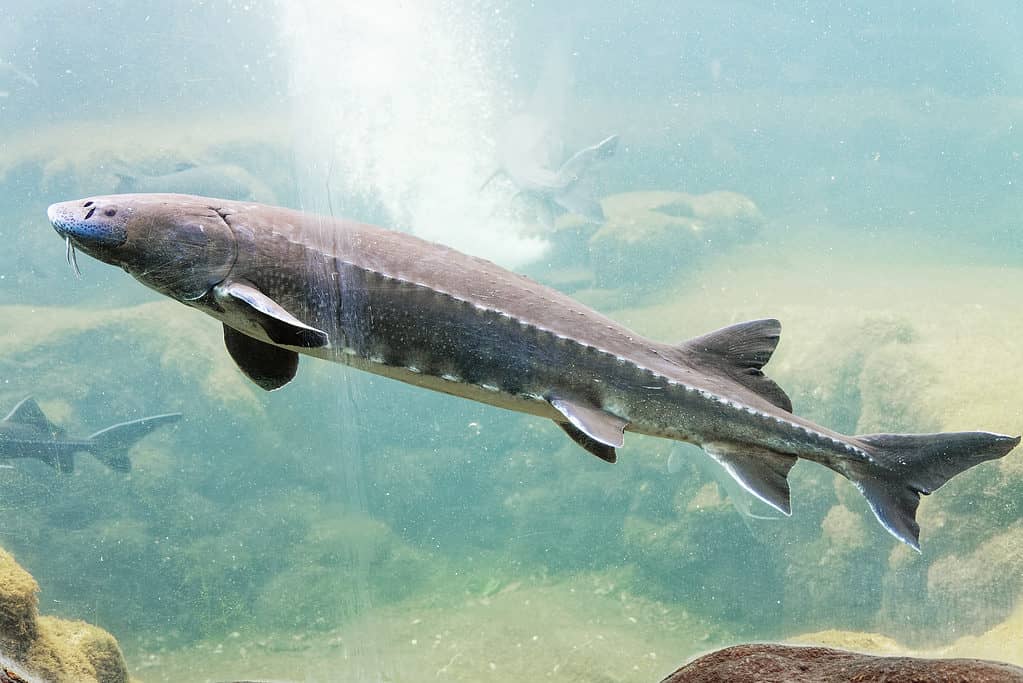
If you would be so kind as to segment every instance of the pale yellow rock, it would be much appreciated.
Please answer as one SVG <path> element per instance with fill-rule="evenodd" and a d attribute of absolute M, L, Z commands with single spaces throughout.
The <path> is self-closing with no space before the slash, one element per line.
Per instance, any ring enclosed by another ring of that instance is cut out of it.
<path fill-rule="evenodd" d="M 964 636 L 942 651 L 940 656 L 955 657 L 972 657 L 997 660 L 1023 667 L 1023 600 L 1018 598 L 1016 607 L 1006 620 L 978 636 Z"/>
<path fill-rule="evenodd" d="M 23 653 L 23 645 L 37 636 L 37 615 L 39 586 L 32 576 L 19 565 L 11 554 L 0 547 L 0 650 L 17 656 Z"/>
<path fill-rule="evenodd" d="M 38 615 L 38 584 L 4 549 L 0 548 L 0 650 L 6 656 L 18 662 L 22 668 L 55 683 L 127 683 L 129 678 L 125 661 L 115 639 L 104 630 L 81 621 Z"/>
<path fill-rule="evenodd" d="M 803 634 L 786 640 L 793 644 L 825 646 L 878 655 L 910 656 L 939 658 L 977 658 L 999 661 L 1023 667 L 1023 602 L 1020 602 L 1006 620 L 981 634 L 964 636 L 943 647 L 918 649 L 907 647 L 891 637 L 878 633 L 832 630 Z"/>
<path fill-rule="evenodd" d="M 581 236 L 589 236 L 589 262 L 598 285 L 629 288 L 647 288 L 674 275 L 677 270 L 698 261 L 707 253 L 717 253 L 754 233 L 764 221 L 753 200 L 734 192 L 720 191 L 702 195 L 665 191 L 642 191 L 612 195 L 601 200 L 606 220 L 600 227 L 586 224 L 577 219 L 568 219 L 559 223 L 559 233 L 574 232 Z"/>
<path fill-rule="evenodd" d="M 818 632 L 804 634 L 791 638 L 786 641 L 793 644 L 822 646 L 880 655 L 899 655 L 908 654 L 908 650 L 892 638 L 878 633 L 848 631 L 832 629 Z"/>
<path fill-rule="evenodd" d="M 129 680 L 126 663 L 114 638 L 104 630 L 84 622 L 75 620 L 66 620 L 50 616 L 39 616 L 39 635 L 32 643 L 24 660 L 24 665 L 55 683 L 66 681 L 78 683 L 125 683 Z"/>
<path fill-rule="evenodd" d="M 687 503 L 686 510 L 690 512 L 700 510 L 721 508 L 728 505 L 728 501 L 722 497 L 719 487 L 715 482 L 708 482 L 700 488 L 690 501 Z"/>
<path fill-rule="evenodd" d="M 868 541 L 868 537 L 863 518 L 843 505 L 835 505 L 828 512 L 821 524 L 824 537 L 831 543 L 834 548 L 839 548 L 845 553 L 856 551 L 866 545 Z"/>

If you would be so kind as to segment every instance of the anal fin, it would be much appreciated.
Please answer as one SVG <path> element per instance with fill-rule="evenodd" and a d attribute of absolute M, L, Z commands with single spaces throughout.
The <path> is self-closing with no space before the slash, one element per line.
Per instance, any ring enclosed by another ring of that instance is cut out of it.
<path fill-rule="evenodd" d="M 786 515 L 791 515 L 790 494 L 787 475 L 798 459 L 794 456 L 743 444 L 724 442 L 711 442 L 702 444 L 704 451 L 717 462 L 723 466 L 739 485 L 762 501 Z"/>
<path fill-rule="evenodd" d="M 244 334 L 227 325 L 223 325 L 224 339 L 226 348 L 242 372 L 250 379 L 264 390 L 271 391 L 281 388 L 293 379 L 298 371 L 299 357 L 297 352 L 270 344 Z"/>

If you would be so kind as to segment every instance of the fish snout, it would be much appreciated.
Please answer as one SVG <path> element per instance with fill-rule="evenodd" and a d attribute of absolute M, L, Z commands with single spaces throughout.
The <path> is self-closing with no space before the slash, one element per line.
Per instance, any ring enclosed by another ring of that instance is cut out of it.
<path fill-rule="evenodd" d="M 126 227 L 128 212 L 112 205 L 108 205 L 100 199 L 87 199 L 89 200 L 55 203 L 48 207 L 47 216 L 56 232 L 63 238 L 72 240 L 79 246 L 87 248 L 91 246 L 102 247 L 116 247 L 122 245 L 127 239 Z"/>

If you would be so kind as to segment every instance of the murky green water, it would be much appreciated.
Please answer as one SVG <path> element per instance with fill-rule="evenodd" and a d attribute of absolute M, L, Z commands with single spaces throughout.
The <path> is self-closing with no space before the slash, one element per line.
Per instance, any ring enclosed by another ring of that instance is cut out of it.
<path fill-rule="evenodd" d="M 80 255 L 77 280 L 44 213 L 51 202 L 119 191 L 184 191 L 244 198 L 389 225 L 480 255 L 555 286 L 650 337 L 670 343 L 746 319 L 777 317 L 785 332 L 767 371 L 792 397 L 796 412 L 846 434 L 982 429 L 1011 434 L 1023 432 L 1023 233 L 1020 192 L 1023 55 L 1007 28 L 1023 19 L 1013 3 L 896 10 L 875 2 L 856 9 L 807 2 L 769 9 L 737 1 L 687 9 L 668 2 L 526 8 L 514 2 L 373 3 L 38 3 L 31 9 L 0 9 L 6 24 L 0 51 L 0 411 L 31 394 L 53 422 L 80 436 L 121 421 L 175 411 L 185 416 L 133 448 L 131 474 L 114 473 L 84 453 L 66 476 L 35 460 L 0 461 L 1 545 L 40 581 L 42 612 L 87 620 L 114 633 L 139 680 L 459 680 L 656 681 L 694 654 L 733 642 L 779 639 L 1022 660 L 1023 452 L 974 468 L 922 502 L 921 555 L 899 544 L 882 529 L 853 485 L 821 467 L 801 462 L 791 473 L 793 516 L 776 520 L 744 499 L 696 452 L 630 433 L 614 466 L 586 454 L 548 422 L 417 389 L 307 357 L 292 385 L 268 395 L 236 371 L 215 321 L 146 289 L 125 274 Z M 548 167 L 611 135 L 620 136 L 615 154 L 586 170 L 585 195 L 603 198 L 604 226 L 567 215 L 546 226 L 544 205 L 503 175 L 479 189 L 520 140 L 525 115 Z"/>

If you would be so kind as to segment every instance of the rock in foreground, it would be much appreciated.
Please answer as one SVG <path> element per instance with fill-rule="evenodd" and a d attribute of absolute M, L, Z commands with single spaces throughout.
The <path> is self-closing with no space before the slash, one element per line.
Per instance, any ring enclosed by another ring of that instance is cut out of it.
<path fill-rule="evenodd" d="M 38 612 L 38 584 L 7 552 L 0 548 L 0 682 L 26 680 L 11 660 L 55 683 L 62 681 L 73 681 L 77 683 L 126 683 L 128 679 L 126 663 L 113 637 L 102 629 L 80 621 L 71 621 L 49 616 L 40 616 Z"/>
<path fill-rule="evenodd" d="M 723 649 L 701 657 L 673 672 L 661 683 L 784 683 L 796 681 L 812 681 L 816 683 L 844 683 L 850 681 L 884 681 L 888 683 L 1001 683 L 1023 682 L 1023 669 L 1006 664 L 976 659 L 925 659 L 906 657 L 882 657 L 821 647 L 802 647 L 774 644 L 744 644 Z"/>

